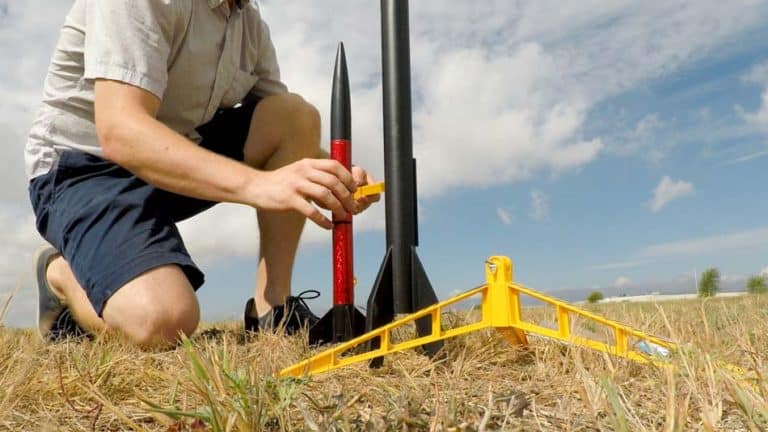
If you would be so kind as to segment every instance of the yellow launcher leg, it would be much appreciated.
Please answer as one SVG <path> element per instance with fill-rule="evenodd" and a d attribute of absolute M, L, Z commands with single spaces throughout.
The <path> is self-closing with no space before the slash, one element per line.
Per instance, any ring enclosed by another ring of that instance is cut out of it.
<path fill-rule="evenodd" d="M 519 345 L 528 343 L 525 333 L 518 328 L 521 321 L 521 306 L 519 296 L 515 295 L 508 287 L 513 277 L 513 267 L 510 259 L 505 257 L 492 257 L 486 264 L 486 276 L 487 286 L 482 303 L 482 311 L 483 319 L 488 321 L 488 326 L 496 328 L 510 343 Z"/>
<path fill-rule="evenodd" d="M 635 349 L 630 341 L 650 343 L 665 349 L 675 349 L 675 344 L 599 316 L 557 299 L 545 295 L 513 282 L 512 263 L 508 257 L 493 256 L 486 263 L 486 284 L 445 301 L 436 304 L 325 351 L 281 371 L 279 376 L 303 376 L 326 372 L 341 367 L 456 336 L 488 328 L 495 328 L 514 344 L 528 344 L 528 335 L 541 336 L 644 363 L 651 362 L 663 363 L 662 359 L 656 358 Z M 442 313 L 450 306 L 476 296 L 481 296 L 482 318 L 477 322 L 443 330 L 441 324 Z M 521 294 L 538 300 L 554 308 L 558 322 L 556 329 L 542 326 L 524 319 L 521 312 Z M 576 316 L 606 329 L 614 335 L 613 340 L 607 342 L 574 335 L 571 331 L 571 316 Z M 398 342 L 392 340 L 393 330 L 413 324 L 416 320 L 427 316 L 432 318 L 432 334 Z M 378 337 L 381 346 L 377 349 L 359 354 L 356 349 Z"/>

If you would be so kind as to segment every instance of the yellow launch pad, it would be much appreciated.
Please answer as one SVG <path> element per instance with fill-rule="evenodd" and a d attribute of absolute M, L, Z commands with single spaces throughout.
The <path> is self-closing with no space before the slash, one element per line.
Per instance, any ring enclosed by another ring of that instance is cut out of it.
<path fill-rule="evenodd" d="M 636 348 L 637 344 L 644 343 L 648 346 L 669 350 L 676 349 L 675 344 L 589 312 L 573 305 L 538 292 L 514 282 L 512 264 L 509 258 L 500 256 L 490 257 L 485 267 L 486 284 L 445 301 L 438 303 L 320 353 L 306 360 L 280 371 L 279 376 L 307 376 L 330 371 L 334 369 L 449 338 L 488 328 L 494 328 L 513 344 L 528 345 L 528 335 L 540 336 L 643 363 L 664 363 L 664 358 L 648 354 Z M 481 296 L 481 317 L 480 321 L 448 329 L 442 329 L 442 313 L 451 306 L 476 296 Z M 557 324 L 556 328 L 545 327 L 529 321 L 523 317 L 521 309 L 521 295 L 528 296 L 554 308 Z M 402 341 L 394 341 L 392 335 L 394 330 L 407 326 L 424 317 L 430 317 L 432 324 L 431 334 Z M 608 342 L 573 334 L 571 322 L 574 317 L 590 322 L 596 328 L 602 328 L 613 337 Z M 374 339 L 379 339 L 379 348 L 360 354 L 358 349 Z"/>

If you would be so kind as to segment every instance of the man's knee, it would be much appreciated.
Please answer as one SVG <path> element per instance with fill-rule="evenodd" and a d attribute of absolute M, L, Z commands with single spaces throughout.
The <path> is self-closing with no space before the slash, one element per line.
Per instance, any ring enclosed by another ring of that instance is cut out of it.
<path fill-rule="evenodd" d="M 319 130 L 321 121 L 318 109 L 313 105 L 305 100 L 302 96 L 292 93 L 288 93 L 282 96 L 281 96 L 289 115 L 298 125 L 304 128 L 314 131 Z"/>
<path fill-rule="evenodd" d="M 321 123 L 320 114 L 316 107 L 306 101 L 300 95 L 289 93 L 267 97 L 261 101 L 255 111 L 251 124 L 251 132 L 249 140 L 244 149 L 245 162 L 252 166 L 262 168 L 266 162 L 265 158 L 280 153 L 279 165 L 309 157 L 313 158 L 320 157 L 320 137 Z"/>
<path fill-rule="evenodd" d="M 261 103 L 265 108 L 278 118 L 285 121 L 285 124 L 289 130 L 307 130 L 312 132 L 319 131 L 320 127 L 320 114 L 316 107 L 308 102 L 300 95 L 293 93 L 286 93 L 265 98 Z"/>
<path fill-rule="evenodd" d="M 181 269 L 175 265 L 167 265 L 148 271 L 127 284 L 115 293 L 107 303 L 104 309 L 103 317 L 109 328 L 122 334 L 133 343 L 146 348 L 171 345 L 177 342 L 182 335 L 191 335 L 199 323 L 200 314 L 199 307 L 195 293 Z"/>
<path fill-rule="evenodd" d="M 190 336 L 198 326 L 200 312 L 196 302 L 185 305 L 180 305 L 176 303 L 166 304 L 146 311 L 138 316 L 139 320 L 131 330 L 132 334 L 126 334 L 134 344 L 144 347 L 159 347 L 172 345 L 178 342 L 183 335 Z"/>

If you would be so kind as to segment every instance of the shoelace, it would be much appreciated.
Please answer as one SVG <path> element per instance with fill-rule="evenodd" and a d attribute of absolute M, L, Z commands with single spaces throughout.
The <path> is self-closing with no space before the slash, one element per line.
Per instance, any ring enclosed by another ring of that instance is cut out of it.
<path fill-rule="evenodd" d="M 64 309 L 56 319 L 52 328 L 50 336 L 51 340 L 57 340 L 69 337 L 74 338 L 80 338 L 86 336 L 87 332 L 80 327 L 73 318 L 69 309 Z"/>
<path fill-rule="evenodd" d="M 318 319 L 311 311 L 305 300 L 317 299 L 320 295 L 320 291 L 311 289 L 302 292 L 295 296 L 289 296 L 286 302 L 289 310 L 293 313 L 298 314 L 301 319 L 308 319 L 306 318 Z M 300 308 L 296 306 L 300 304 Z"/>

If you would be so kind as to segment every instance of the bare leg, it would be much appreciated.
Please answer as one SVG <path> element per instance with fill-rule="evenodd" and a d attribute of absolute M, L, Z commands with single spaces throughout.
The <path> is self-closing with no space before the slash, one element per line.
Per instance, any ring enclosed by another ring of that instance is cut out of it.
<path fill-rule="evenodd" d="M 104 322 L 96 313 L 87 297 L 85 292 L 76 280 L 67 262 L 60 255 L 50 263 L 47 269 L 47 278 L 49 285 L 54 293 L 69 309 L 77 323 L 86 330 L 93 334 L 98 334 L 106 331 L 106 326 Z"/>
<path fill-rule="evenodd" d="M 289 94 L 266 98 L 260 102 L 254 113 L 248 138 L 245 148 L 245 162 L 253 167 L 266 170 L 273 170 L 305 158 L 320 156 L 320 121 L 318 111 L 298 96 Z M 306 219 L 303 215 L 295 212 L 272 212 L 257 210 L 260 233 L 260 256 L 258 265 L 256 287 L 254 296 L 257 314 L 262 315 L 270 311 L 273 306 L 282 305 L 291 291 L 292 270 L 299 241 Z"/>
<path fill-rule="evenodd" d="M 122 287 L 108 300 L 103 311 L 103 319 L 99 317 L 88 299 L 84 290 L 76 280 L 69 265 L 61 256 L 51 262 L 47 270 L 47 279 L 53 291 L 67 306 L 78 324 L 93 335 L 107 331 L 122 334 L 131 342 L 139 346 L 148 348 L 176 343 L 181 333 L 190 335 L 195 329 L 199 321 L 199 308 L 195 294 L 183 271 L 177 265 L 166 265 L 147 271 Z"/>

